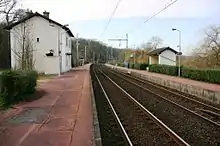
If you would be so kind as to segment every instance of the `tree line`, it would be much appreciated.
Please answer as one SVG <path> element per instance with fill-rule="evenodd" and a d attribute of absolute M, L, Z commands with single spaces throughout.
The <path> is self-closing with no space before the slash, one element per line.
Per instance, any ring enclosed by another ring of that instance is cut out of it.
<path fill-rule="evenodd" d="M 79 38 L 78 41 L 79 45 L 78 46 L 78 55 L 79 59 L 83 59 L 87 62 L 106 62 L 108 61 L 115 62 L 120 59 L 119 58 L 120 49 L 114 48 L 97 40 L 81 38 Z M 75 66 L 77 65 L 77 39 L 73 39 L 75 40 L 72 40 L 72 65 Z"/>

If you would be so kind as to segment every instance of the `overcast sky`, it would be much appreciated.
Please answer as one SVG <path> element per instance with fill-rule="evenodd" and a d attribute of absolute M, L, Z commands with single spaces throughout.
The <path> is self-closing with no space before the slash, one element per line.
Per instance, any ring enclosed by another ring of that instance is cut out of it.
<path fill-rule="evenodd" d="M 115 45 L 116 44 L 107 41 L 108 38 L 124 36 L 124 32 L 130 32 L 130 45 L 138 44 L 145 41 L 153 35 L 157 35 L 164 39 L 165 44 L 175 47 L 177 43 L 176 35 L 170 35 L 166 33 L 171 29 L 170 24 L 177 24 L 171 27 L 178 27 L 186 31 L 186 27 L 188 26 L 190 31 L 184 34 L 183 39 L 186 38 L 183 45 L 185 49 L 192 44 L 196 44 L 196 39 L 192 42 L 188 41 L 187 38 L 192 37 L 198 37 L 197 41 L 199 41 L 198 32 L 200 30 L 208 25 L 215 24 L 219 24 L 218 19 L 220 15 L 219 5 L 220 7 L 220 0 L 179 0 L 173 5 L 159 15 L 154 19 L 143 25 L 143 21 L 166 6 L 166 5 L 175 0 L 122 0 L 115 14 L 113 19 L 103 37 L 101 35 L 118 0 L 20 0 L 21 8 L 28 8 L 41 13 L 46 10 L 50 12 L 50 18 L 63 24 L 69 23 L 73 33 L 79 33 L 82 37 L 97 38 L 109 44 Z M 167 31 L 161 33 L 161 29 L 166 29 Z M 192 27 L 190 25 L 192 21 Z M 132 32 L 134 28 L 135 32 Z M 160 33 L 156 31 L 160 30 Z M 166 27 L 163 25 L 166 24 Z"/>
<path fill-rule="evenodd" d="M 29 8 L 35 11 L 41 12 L 45 10 L 50 11 L 53 18 L 60 21 L 77 20 L 90 20 L 108 18 L 112 12 L 118 0 L 21 0 L 21 2 L 25 8 Z M 184 17 L 208 17 L 220 11 L 218 9 L 219 4 L 218 0 L 179 0 L 175 5 L 166 10 L 166 12 L 160 14 L 158 17 L 173 17 L 177 18 Z M 149 16 L 163 8 L 167 4 L 175 0 L 122 0 L 119 6 L 117 11 L 114 16 L 115 18 L 136 17 L 145 16 Z"/>

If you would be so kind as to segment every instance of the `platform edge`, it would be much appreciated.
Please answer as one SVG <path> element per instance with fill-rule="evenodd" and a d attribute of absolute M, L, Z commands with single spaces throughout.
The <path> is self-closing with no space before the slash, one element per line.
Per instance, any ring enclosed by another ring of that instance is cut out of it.
<path fill-rule="evenodd" d="M 93 119 L 93 127 L 94 141 L 96 146 L 102 146 L 102 142 L 101 137 L 99 124 L 97 112 L 95 98 L 93 90 L 93 88 L 91 74 L 90 75 L 90 87 L 92 103 Z"/>

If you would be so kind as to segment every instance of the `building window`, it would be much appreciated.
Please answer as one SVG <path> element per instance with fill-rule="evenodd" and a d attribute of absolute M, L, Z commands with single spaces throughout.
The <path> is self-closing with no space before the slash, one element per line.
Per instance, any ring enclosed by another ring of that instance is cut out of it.
<path fill-rule="evenodd" d="M 37 42 L 39 42 L 39 38 L 37 38 Z"/>
<path fill-rule="evenodd" d="M 50 48 L 49 53 L 46 53 L 46 56 L 54 56 L 54 51 L 55 50 L 51 49 Z"/>
<path fill-rule="evenodd" d="M 66 36 L 66 46 L 68 46 L 68 38 Z"/>

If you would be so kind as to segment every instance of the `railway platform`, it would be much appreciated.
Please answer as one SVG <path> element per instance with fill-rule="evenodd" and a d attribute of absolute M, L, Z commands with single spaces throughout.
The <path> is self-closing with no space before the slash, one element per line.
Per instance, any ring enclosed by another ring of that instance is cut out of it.
<path fill-rule="evenodd" d="M 176 77 L 162 74 L 154 73 L 146 71 L 141 70 L 129 69 L 121 67 L 115 66 L 108 64 L 105 66 L 116 69 L 125 73 L 129 73 L 128 72 L 132 75 L 139 77 L 151 82 L 164 86 L 178 90 L 188 94 L 193 95 L 209 102 L 216 104 L 220 104 L 220 85 L 207 83 L 205 82 L 198 81 L 192 80 L 185 78 Z"/>
<path fill-rule="evenodd" d="M 37 100 L 31 102 L 23 103 L 17 105 L 13 108 L 8 110 L 7 112 L 1 113 L 0 120 L 0 146 L 41 146 L 45 145 L 62 146 L 90 146 L 95 145 L 95 137 L 93 123 L 93 116 L 92 95 L 89 69 L 91 64 L 75 68 L 70 72 L 64 74 L 49 81 L 40 83 L 35 96 L 42 97 Z"/>

